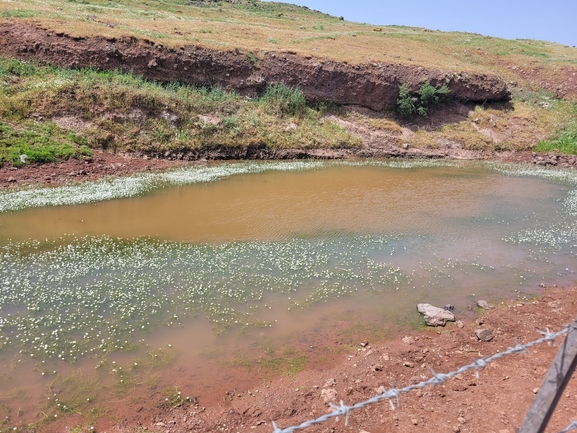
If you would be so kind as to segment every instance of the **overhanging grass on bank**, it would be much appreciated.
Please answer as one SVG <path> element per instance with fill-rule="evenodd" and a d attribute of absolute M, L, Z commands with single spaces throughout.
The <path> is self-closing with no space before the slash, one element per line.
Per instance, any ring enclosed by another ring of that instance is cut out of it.
<path fill-rule="evenodd" d="M 88 148 L 99 148 L 116 151 L 151 152 L 184 152 L 216 147 L 243 147 L 263 144 L 270 148 L 322 148 L 354 146 L 361 143 L 335 124 L 323 121 L 325 107 L 308 107 L 301 91 L 281 85 L 271 86 L 261 98 L 251 99 L 216 88 L 201 88 L 175 83 L 164 86 L 121 71 L 97 71 L 90 69 L 78 70 L 39 66 L 13 59 L 0 59 L 0 116 L 3 120 L 0 145 L 0 164 L 8 162 L 19 164 L 21 154 L 27 154 L 27 161 L 44 162 L 88 153 Z M 24 136 L 31 148 L 23 148 L 19 140 Z M 37 159 L 34 155 L 47 152 L 49 157 Z"/>

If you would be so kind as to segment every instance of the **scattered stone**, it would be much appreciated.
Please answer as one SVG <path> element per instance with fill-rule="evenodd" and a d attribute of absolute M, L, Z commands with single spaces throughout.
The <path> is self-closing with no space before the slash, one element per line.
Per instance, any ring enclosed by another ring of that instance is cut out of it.
<path fill-rule="evenodd" d="M 461 329 L 465 327 L 463 326 L 465 326 L 463 321 L 459 320 L 457 321 L 456 322 L 456 326 Z"/>
<path fill-rule="evenodd" d="M 385 354 L 382 355 L 382 359 L 385 361 L 389 361 L 390 360 L 390 356 L 389 355 L 385 353 Z"/>
<path fill-rule="evenodd" d="M 416 339 L 414 337 L 410 336 L 406 336 L 402 338 L 403 343 L 410 345 L 415 343 Z"/>
<path fill-rule="evenodd" d="M 222 121 L 216 116 L 212 116 L 198 115 L 199 120 L 200 120 L 206 125 L 217 125 Z"/>
<path fill-rule="evenodd" d="M 464 424 L 466 423 L 466 419 L 463 417 L 461 416 L 457 418 L 457 420 L 460 424 Z"/>
<path fill-rule="evenodd" d="M 535 388 L 531 391 L 535 394 L 537 394 L 537 393 L 539 390 L 539 388 L 537 387 Z"/>
<path fill-rule="evenodd" d="M 17 181 L 16 180 L 14 177 L 9 177 L 8 180 L 9 183 L 13 183 Z"/>
<path fill-rule="evenodd" d="M 361 347 L 367 347 L 369 343 L 367 342 L 369 341 L 364 340 L 366 341 L 362 341 L 360 344 Z"/>
<path fill-rule="evenodd" d="M 329 389 L 323 389 L 321 392 L 321 396 L 322 400 L 326 403 L 328 403 L 336 401 L 337 397 L 337 392 L 335 389 L 331 388 Z"/>
<path fill-rule="evenodd" d="M 372 371 L 378 372 L 383 370 L 383 366 L 382 366 L 378 364 L 372 367 Z"/>
<path fill-rule="evenodd" d="M 440 308 L 434 306 L 430 304 L 418 304 L 417 309 L 420 313 L 424 315 L 425 323 L 429 326 L 445 326 L 447 321 L 455 321 L 455 317 L 453 313 L 447 310 Z"/>
<path fill-rule="evenodd" d="M 323 388 L 328 388 L 336 386 L 337 382 L 335 378 L 329 378 L 325 383 L 323 386 Z"/>
<path fill-rule="evenodd" d="M 403 366 L 410 368 L 413 368 L 414 366 L 415 365 L 411 362 L 409 362 L 407 361 L 403 363 Z"/>
<path fill-rule="evenodd" d="M 414 426 L 418 425 L 418 420 L 414 418 L 411 420 L 411 421 L 413 425 L 416 425 Z"/>
<path fill-rule="evenodd" d="M 487 329 L 480 329 L 475 331 L 475 334 L 477 338 L 481 341 L 488 342 L 492 340 L 493 339 L 493 335 L 491 331 Z"/>
<path fill-rule="evenodd" d="M 455 309 L 454 305 L 450 304 L 446 304 L 444 307 L 445 310 L 452 311 Z"/>
<path fill-rule="evenodd" d="M 493 309 L 494 307 L 488 304 L 489 303 L 485 300 L 478 300 L 477 303 L 478 307 L 486 310 Z"/>
<path fill-rule="evenodd" d="M 166 109 L 160 113 L 160 118 L 164 119 L 170 126 L 175 127 L 177 126 L 180 119 L 179 118 L 173 111 Z"/>

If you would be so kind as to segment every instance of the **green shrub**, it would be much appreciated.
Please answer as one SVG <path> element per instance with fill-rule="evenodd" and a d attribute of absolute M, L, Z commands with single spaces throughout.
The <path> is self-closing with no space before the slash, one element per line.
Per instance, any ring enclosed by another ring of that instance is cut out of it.
<path fill-rule="evenodd" d="M 410 117 L 416 113 L 417 108 L 418 98 L 410 94 L 410 90 L 407 84 L 402 84 L 399 89 L 399 96 L 397 100 L 397 111 L 401 116 L 406 117 Z"/>
<path fill-rule="evenodd" d="M 450 89 L 444 84 L 436 89 L 427 79 L 420 87 L 417 95 L 411 94 L 409 86 L 406 84 L 402 84 L 399 88 L 399 96 L 397 100 L 397 112 L 404 117 L 411 117 L 415 115 L 419 115 L 423 116 L 427 114 L 428 109 L 438 104 L 442 98 L 450 93 Z"/>
<path fill-rule="evenodd" d="M 276 85 L 269 86 L 261 97 L 260 101 L 278 114 L 297 116 L 305 113 L 306 106 L 306 100 L 303 93 L 300 89 L 287 86 L 283 84 L 274 84 Z"/>
<path fill-rule="evenodd" d="M 444 84 L 440 87 L 436 88 L 431 85 L 429 81 L 427 81 L 420 86 L 419 92 L 420 106 L 425 108 L 434 106 L 439 103 L 439 98 L 448 94 L 450 91 L 446 84 Z"/>

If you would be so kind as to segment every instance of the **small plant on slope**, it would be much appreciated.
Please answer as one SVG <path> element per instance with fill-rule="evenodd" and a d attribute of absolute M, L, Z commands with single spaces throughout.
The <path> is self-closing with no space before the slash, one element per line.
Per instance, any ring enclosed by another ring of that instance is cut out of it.
<path fill-rule="evenodd" d="M 438 88 L 434 87 L 427 79 L 421 86 L 418 92 L 418 96 L 411 94 L 409 86 L 406 84 L 402 84 L 399 88 L 399 96 L 397 100 L 397 112 L 404 117 L 411 117 L 415 115 L 419 115 L 423 116 L 427 114 L 429 108 L 437 105 L 442 97 L 450 93 L 450 89 L 444 84 Z"/>

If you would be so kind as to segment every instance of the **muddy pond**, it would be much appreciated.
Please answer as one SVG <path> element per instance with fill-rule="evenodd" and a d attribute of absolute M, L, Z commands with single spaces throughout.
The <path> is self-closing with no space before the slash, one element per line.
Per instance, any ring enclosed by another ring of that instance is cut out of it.
<path fill-rule="evenodd" d="M 111 414 L 111 406 L 125 405 L 136 410 L 142 405 L 177 404 L 187 398 L 206 405 L 222 400 L 226 391 L 246 391 L 268 377 L 329 364 L 345 349 L 366 338 L 385 339 L 395 328 L 423 326 L 414 306 L 419 302 L 455 305 L 457 314 L 467 314 L 467 307 L 478 299 L 501 300 L 529 297 L 538 293 L 540 284 L 574 285 L 577 278 L 577 172 L 482 162 L 412 161 L 306 162 L 242 163 L 187 167 L 168 172 L 54 188 L 38 188 L 0 193 L 0 418 L 3 428 L 21 428 L 31 422 L 43 427 L 58 419 L 80 415 L 79 423 L 92 423 Z"/>

